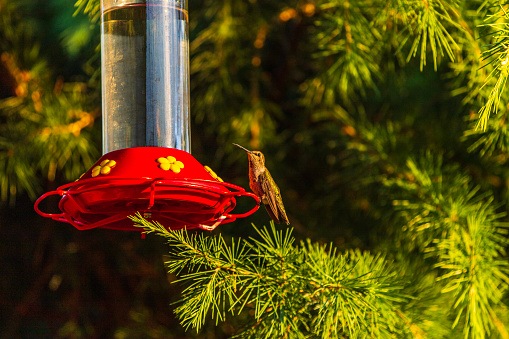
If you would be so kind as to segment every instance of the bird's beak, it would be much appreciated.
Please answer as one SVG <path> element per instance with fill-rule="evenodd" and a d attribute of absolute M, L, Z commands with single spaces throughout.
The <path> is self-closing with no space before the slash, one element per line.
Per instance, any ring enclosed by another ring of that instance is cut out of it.
<path fill-rule="evenodd" d="M 232 144 L 235 145 L 248 153 L 252 153 L 252 151 L 250 151 L 247 149 L 235 143 Z"/>

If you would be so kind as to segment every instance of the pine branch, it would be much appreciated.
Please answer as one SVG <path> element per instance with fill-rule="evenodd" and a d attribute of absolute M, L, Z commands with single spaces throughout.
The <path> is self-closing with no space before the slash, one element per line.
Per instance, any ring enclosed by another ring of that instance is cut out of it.
<path fill-rule="evenodd" d="M 481 156 L 496 157 L 502 163 L 506 161 L 509 156 L 509 130 L 506 121 L 506 111 L 502 112 L 499 112 L 496 116 L 489 119 L 485 130 L 478 129 L 474 126 L 465 132 L 463 140 L 467 140 L 471 143 L 467 151 L 472 152 L 477 151 Z"/>
<path fill-rule="evenodd" d="M 76 10 L 74 14 L 75 15 L 79 14 L 81 12 L 88 14 L 89 17 L 91 22 L 95 23 L 99 21 L 101 13 L 100 10 L 100 0 L 77 0 L 75 4 Z"/>
<path fill-rule="evenodd" d="M 480 26 L 493 30 L 492 37 L 492 42 L 486 46 L 488 48 L 482 52 L 482 61 L 488 62 L 482 67 L 490 67 L 491 71 L 488 76 L 481 90 L 485 87 L 488 91 L 487 100 L 478 112 L 478 120 L 476 128 L 485 131 L 488 125 L 488 121 L 491 114 L 497 114 L 499 110 L 504 104 L 505 100 L 504 91 L 509 71 L 509 47 L 507 46 L 508 40 L 507 36 L 509 32 L 509 25 L 507 22 L 509 16 L 505 9 L 504 5 L 501 4 L 497 6 L 501 9 L 496 13 L 487 15 L 486 19 L 486 23 Z"/>
<path fill-rule="evenodd" d="M 494 309 L 501 301 L 509 282 L 509 264 L 502 258 L 506 256 L 505 248 L 508 244 L 507 235 L 508 224 L 499 221 L 503 215 L 496 212 L 497 207 L 489 193 L 479 194 L 479 189 L 469 187 L 470 177 L 456 174 L 458 169 L 447 169 L 447 175 L 442 174 L 442 167 L 440 158 L 435 160 L 428 155 L 420 164 L 409 160 L 408 166 L 412 175 L 410 183 L 404 183 L 398 180 L 392 181 L 405 191 L 411 192 L 412 197 L 404 201 L 394 201 L 407 220 L 405 228 L 407 233 L 404 237 L 422 244 L 421 251 L 436 260 L 434 267 L 438 268 L 440 273 L 437 281 L 446 282 L 441 293 L 451 293 L 455 299 L 451 306 L 451 312 L 456 312 L 453 327 L 462 322 L 465 337 L 483 338 L 495 328 L 495 317 Z"/>
<path fill-rule="evenodd" d="M 13 12 L 10 3 L 0 13 L 0 22 L 10 22 L 16 29 L 2 44 L 3 49 L 8 45 L 17 46 L 19 35 L 31 43 L 2 52 L 1 57 L 2 68 L 6 70 L 5 77 L 12 79 L 12 92 L 10 96 L 0 100 L 0 175 L 1 185 L 0 200 L 14 202 L 17 195 L 24 192 L 34 199 L 42 185 L 41 177 L 51 182 L 57 178 L 57 174 L 60 170 L 63 178 L 68 181 L 76 179 L 84 170 L 92 165 L 99 152 L 93 142 L 94 134 L 91 128 L 100 111 L 95 108 L 96 93 L 90 91 L 85 83 L 69 83 L 59 79 L 55 81 L 46 62 L 40 58 L 38 49 L 33 46 L 38 44 L 33 41 L 32 30 L 24 24 L 19 13 Z M 8 16 L 8 20 L 3 19 Z"/>
<path fill-rule="evenodd" d="M 392 265 L 382 255 L 374 256 L 366 252 L 355 251 L 339 254 L 330 246 L 322 246 L 308 242 L 296 247 L 290 230 L 277 232 L 273 224 L 270 229 L 256 229 L 260 239 L 239 239 L 228 246 L 221 236 L 190 235 L 186 230 L 168 231 L 160 224 L 147 221 L 138 214 L 131 218 L 137 226 L 166 238 L 169 242 L 170 258 L 166 263 L 169 271 L 179 276 L 178 282 L 187 284 L 175 312 L 185 327 L 199 330 L 209 316 L 217 321 L 225 321 L 227 312 L 233 316 L 249 310 L 254 312 L 247 330 L 239 335 L 304 337 L 313 333 L 322 337 L 339 338 L 343 333 L 352 337 L 370 335 L 389 337 L 396 332 L 400 333 L 401 319 L 394 310 L 404 299 L 399 292 L 402 286 Z"/>
<path fill-rule="evenodd" d="M 349 104 L 359 93 L 362 97 L 367 95 L 367 89 L 376 90 L 375 80 L 382 78 L 379 67 L 381 33 L 370 22 L 374 16 L 368 1 L 336 1 L 324 0 L 317 3 L 320 13 L 315 22 L 318 32 L 315 37 L 318 52 L 315 52 L 315 57 L 329 67 L 323 69 L 318 77 L 309 82 L 309 88 L 307 102 L 319 102 L 323 100 L 328 104 L 336 102 L 336 93 L 339 94 L 339 98 Z"/>
<path fill-rule="evenodd" d="M 390 241 L 399 244 L 395 250 L 405 256 L 411 253 L 420 253 L 423 259 L 432 260 L 435 273 L 427 271 L 428 264 L 423 264 L 422 275 L 437 274 L 436 281 L 441 285 L 441 293 L 450 295 L 453 299 L 441 299 L 455 319 L 449 326 L 462 326 L 466 337 L 483 337 L 480 335 L 501 328 L 495 310 L 499 308 L 509 280 L 509 265 L 506 260 L 507 224 L 500 221 L 505 215 L 496 211 L 500 207 L 489 192 L 481 193 L 479 188 L 471 186 L 472 178 L 454 164 L 444 164 L 442 157 L 432 156 L 430 152 L 416 160 L 408 160 L 404 167 L 397 160 L 397 144 L 403 141 L 395 129 L 390 129 L 385 126 L 371 126 L 361 119 L 356 121 L 343 114 L 337 117 L 354 131 L 348 134 L 351 138 L 350 152 L 357 162 L 348 165 L 354 166 L 357 173 L 361 168 L 365 178 L 359 183 L 375 190 L 374 196 L 379 199 L 384 196 L 393 201 L 393 207 L 403 221 L 401 229 L 396 226 L 402 221 L 391 217 L 392 232 Z M 427 291 L 416 289 L 415 298 L 422 298 Z"/>
<path fill-rule="evenodd" d="M 453 81 L 451 94 L 454 96 L 459 95 L 463 95 L 462 104 L 469 105 L 479 106 L 479 102 L 483 101 L 486 93 L 481 89 L 486 81 L 489 73 L 489 68 L 485 67 L 481 67 L 482 47 L 485 43 L 486 37 L 479 37 L 479 33 L 477 29 L 482 23 L 483 17 L 479 14 L 484 11 L 482 3 L 479 7 L 470 8 L 465 4 L 462 9 L 458 10 L 456 16 L 464 34 L 456 35 L 456 41 L 462 53 L 457 53 L 457 60 L 448 64 L 452 71 L 447 77 Z"/>
<path fill-rule="evenodd" d="M 418 0 L 416 1 L 402 1 L 402 15 L 405 19 L 407 26 L 403 32 L 407 31 L 401 46 L 404 46 L 408 40 L 413 39 L 407 59 L 407 62 L 418 54 L 420 54 L 420 65 L 421 71 L 426 64 L 427 52 L 428 46 L 431 49 L 435 72 L 437 69 L 439 57 L 446 56 L 453 62 L 455 58 L 454 53 L 459 50 L 454 38 L 450 31 L 452 29 L 462 29 L 457 23 L 455 18 L 456 10 L 454 2 L 427 0 Z"/>

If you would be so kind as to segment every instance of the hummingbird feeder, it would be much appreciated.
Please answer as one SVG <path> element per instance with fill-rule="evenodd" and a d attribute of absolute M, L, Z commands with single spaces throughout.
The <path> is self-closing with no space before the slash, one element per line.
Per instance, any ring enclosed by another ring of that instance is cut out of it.
<path fill-rule="evenodd" d="M 101 0 L 101 41 L 103 156 L 85 173 L 77 180 L 42 195 L 35 203 L 34 208 L 41 216 L 68 223 L 81 230 L 100 228 L 141 231 L 127 217 L 139 212 L 147 219 L 159 222 L 169 229 L 196 228 L 211 230 L 218 226 L 252 214 L 259 208 L 260 198 L 238 186 L 223 181 L 208 167 L 201 164 L 190 154 L 188 20 L 186 0 Z M 61 213 L 53 214 L 43 212 L 38 208 L 42 200 L 53 195 L 62 196 L 58 205 Z M 256 204 L 250 211 L 239 214 L 233 214 L 237 198 L 244 196 L 253 198 Z"/>

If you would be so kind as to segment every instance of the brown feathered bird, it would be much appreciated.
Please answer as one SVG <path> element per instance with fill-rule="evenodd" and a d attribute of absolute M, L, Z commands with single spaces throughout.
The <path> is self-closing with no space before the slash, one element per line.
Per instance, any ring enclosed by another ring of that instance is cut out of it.
<path fill-rule="evenodd" d="M 249 163 L 249 172 L 250 188 L 261 200 L 265 206 L 268 213 L 272 220 L 278 224 L 282 222 L 289 224 L 288 218 L 286 214 L 279 188 L 276 184 L 267 168 L 266 169 L 264 155 L 259 151 L 251 151 L 235 143 L 233 144 L 247 152 Z"/>

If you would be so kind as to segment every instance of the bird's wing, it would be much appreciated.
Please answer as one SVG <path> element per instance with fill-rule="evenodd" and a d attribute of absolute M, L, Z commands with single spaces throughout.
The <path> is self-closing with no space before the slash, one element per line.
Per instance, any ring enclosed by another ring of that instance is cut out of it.
<path fill-rule="evenodd" d="M 271 208 L 270 204 L 264 204 L 265 207 L 268 214 L 271 219 L 272 220 L 277 224 L 281 223 L 280 222 L 278 218 L 273 212 Z"/>
<path fill-rule="evenodd" d="M 266 199 L 268 203 L 267 210 L 271 216 L 273 220 L 277 223 L 284 222 L 288 225 L 290 223 L 286 214 L 279 189 L 268 170 L 265 170 L 266 175 L 264 179 L 261 183 Z M 270 206 L 270 211 L 268 210 Z"/>

